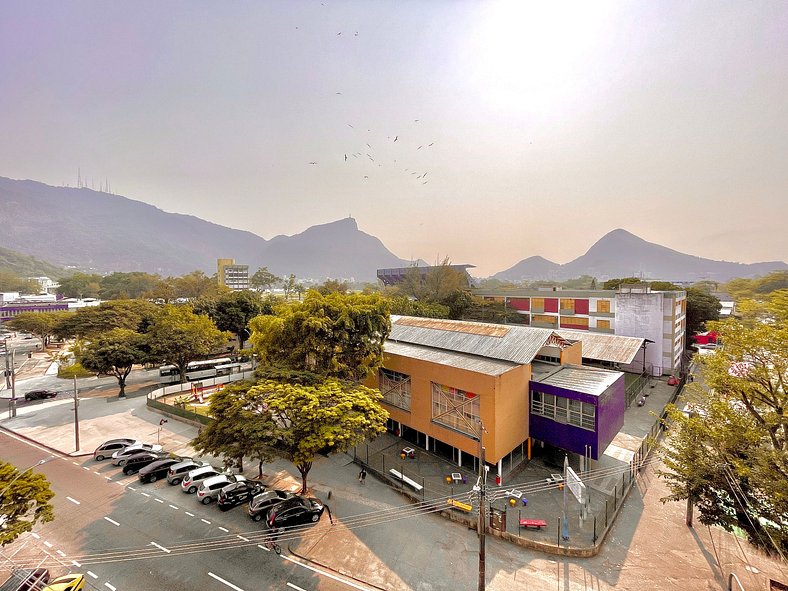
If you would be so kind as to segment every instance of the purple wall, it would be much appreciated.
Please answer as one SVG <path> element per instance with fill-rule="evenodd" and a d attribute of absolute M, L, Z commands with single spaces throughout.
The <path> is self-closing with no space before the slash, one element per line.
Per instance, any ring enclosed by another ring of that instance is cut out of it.
<path fill-rule="evenodd" d="M 623 373 L 600 397 L 532 381 L 529 385 L 530 391 L 536 391 L 593 404 L 597 407 L 595 432 L 572 425 L 559 423 L 552 420 L 529 412 L 529 435 L 552 445 L 581 455 L 585 454 L 585 445 L 591 445 L 591 458 L 598 461 L 600 453 L 604 451 L 623 425 L 625 408 L 625 383 Z"/>
<path fill-rule="evenodd" d="M 48 303 L 11 303 L 0 306 L 0 321 L 6 321 L 11 319 L 16 315 L 23 312 L 42 312 L 63 311 L 68 310 L 68 304 L 64 303 L 46 302 Z"/>

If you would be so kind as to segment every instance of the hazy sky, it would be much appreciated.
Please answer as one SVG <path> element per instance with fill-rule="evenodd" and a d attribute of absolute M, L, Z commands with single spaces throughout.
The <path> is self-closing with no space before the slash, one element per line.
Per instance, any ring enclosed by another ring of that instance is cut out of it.
<path fill-rule="evenodd" d="M 788 1 L 637 2 L 411 1 L 95 2 L 0 0 L 0 175 L 75 186 L 78 168 L 96 184 L 108 177 L 114 192 L 175 212 L 187 213 L 268 238 L 353 215 L 362 230 L 377 236 L 398 256 L 476 264 L 478 276 L 490 275 L 534 254 L 562 263 L 577 257 L 606 232 L 620 226 L 650 241 L 700 256 L 745 262 L 788 258 Z"/>

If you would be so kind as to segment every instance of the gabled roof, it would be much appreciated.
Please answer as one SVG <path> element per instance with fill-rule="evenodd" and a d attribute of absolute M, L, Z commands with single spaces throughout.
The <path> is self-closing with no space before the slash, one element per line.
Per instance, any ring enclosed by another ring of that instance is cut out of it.
<path fill-rule="evenodd" d="M 384 345 L 384 353 L 415 359 L 466 370 L 481 374 L 492 376 L 498 376 L 520 366 L 518 363 L 494 359 L 424 346 L 388 340 Z"/>
<path fill-rule="evenodd" d="M 545 345 L 567 345 L 571 343 L 557 334 L 554 330 L 532 327 L 401 316 L 392 316 L 392 329 L 388 339 L 392 341 L 402 342 L 522 364 L 529 364 Z"/>

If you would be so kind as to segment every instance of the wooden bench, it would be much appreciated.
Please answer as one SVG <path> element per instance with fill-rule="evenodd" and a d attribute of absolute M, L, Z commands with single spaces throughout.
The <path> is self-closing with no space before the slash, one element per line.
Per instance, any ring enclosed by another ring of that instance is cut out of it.
<path fill-rule="evenodd" d="M 398 471 L 394 469 L 390 469 L 389 471 L 392 476 L 398 480 L 402 481 L 402 482 L 411 486 L 417 492 L 421 491 L 423 488 L 422 486 L 408 477 Z"/>
<path fill-rule="evenodd" d="M 469 504 L 455 499 L 448 499 L 447 504 L 451 507 L 456 509 L 461 510 L 467 513 L 472 511 L 473 507 Z"/>
<path fill-rule="evenodd" d="M 542 529 L 543 527 L 547 527 L 547 523 L 545 520 L 533 519 L 519 519 L 519 527 Z"/>

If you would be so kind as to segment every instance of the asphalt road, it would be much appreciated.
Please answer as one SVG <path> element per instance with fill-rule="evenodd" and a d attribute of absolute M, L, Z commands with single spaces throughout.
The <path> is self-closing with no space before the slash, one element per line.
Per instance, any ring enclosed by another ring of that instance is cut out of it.
<path fill-rule="evenodd" d="M 85 573 L 93 589 L 125 591 L 215 589 L 219 590 L 284 589 L 292 591 L 370 589 L 362 584 L 336 581 L 336 575 L 303 563 L 284 548 L 281 557 L 262 546 L 264 529 L 249 519 L 243 506 L 224 513 L 214 506 L 202 506 L 194 496 L 182 493 L 179 486 L 169 486 L 166 481 L 140 486 L 136 476 L 126 476 L 109 462 L 95 462 L 90 458 L 57 457 L 36 469 L 46 474 L 57 497 L 53 498 L 57 520 L 36 527 L 34 533 L 14 543 L 23 547 L 14 555 L 14 562 L 38 564 L 44 554 L 53 574 L 64 574 L 69 571 Z M 0 433 L 3 459 L 21 466 L 29 466 L 50 455 L 48 451 Z"/>

